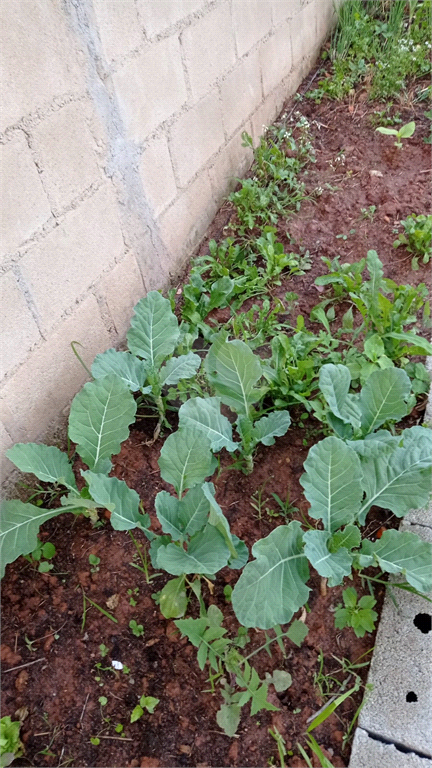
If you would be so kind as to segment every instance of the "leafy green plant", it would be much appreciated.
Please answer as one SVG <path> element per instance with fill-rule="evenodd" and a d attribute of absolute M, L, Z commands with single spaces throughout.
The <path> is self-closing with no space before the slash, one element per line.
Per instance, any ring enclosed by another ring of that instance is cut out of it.
<path fill-rule="evenodd" d="M 222 626 L 223 614 L 217 606 L 210 605 L 207 612 L 198 619 L 184 619 L 175 621 L 176 625 L 197 649 L 197 658 L 201 670 L 209 663 L 213 691 L 215 679 L 223 686 L 221 691 L 224 701 L 216 716 L 218 724 L 229 737 L 235 734 L 240 721 L 242 707 L 250 702 L 252 716 L 263 709 L 276 711 L 276 707 L 267 700 L 268 686 L 271 682 L 277 691 L 285 691 L 292 683 L 291 675 L 283 670 L 275 670 L 272 675 L 267 675 L 265 681 L 261 680 L 256 671 L 249 663 L 249 659 L 258 652 L 269 647 L 275 640 L 284 654 L 283 638 L 287 637 L 299 646 L 304 639 L 308 630 L 302 622 L 296 620 L 284 634 L 279 627 L 275 627 L 275 638 L 266 636 L 266 643 L 245 657 L 240 653 L 239 648 L 243 648 L 248 639 L 243 632 L 236 638 L 232 639 L 225 637 L 227 630 Z"/>
<path fill-rule="evenodd" d="M 38 545 L 39 526 L 47 520 L 65 512 L 88 515 L 94 522 L 97 518 L 97 508 L 107 508 L 111 513 L 111 525 L 117 530 L 128 530 L 135 527 L 146 528 L 149 524 L 149 517 L 141 514 L 138 494 L 121 481 L 108 475 L 112 467 L 111 457 L 120 451 L 121 443 L 128 437 L 130 425 L 135 417 L 136 403 L 127 385 L 116 374 L 110 374 L 95 381 L 87 383 L 75 397 L 72 403 L 69 420 L 69 437 L 76 445 L 77 452 L 89 469 L 81 472 L 85 484 L 80 492 L 68 455 L 55 447 L 32 443 L 18 443 L 6 452 L 8 457 L 22 472 L 31 472 L 44 482 L 57 484 L 66 488 L 66 494 L 61 499 L 61 506 L 53 509 L 45 509 L 16 499 L 3 502 L 0 535 L 0 546 L 2 554 L 2 576 L 6 564 L 12 562 L 20 555 L 34 551 Z"/>
<path fill-rule="evenodd" d="M 136 620 L 132 620 L 129 622 L 129 626 L 132 631 L 133 635 L 137 637 L 142 637 L 144 634 L 144 629 L 143 625 L 137 623 Z"/>
<path fill-rule="evenodd" d="M 39 542 L 38 546 L 29 555 L 25 555 L 25 559 L 32 563 L 38 563 L 38 572 L 43 573 L 48 573 L 55 566 L 49 562 L 56 554 L 56 547 L 50 542 L 43 543 Z"/>
<path fill-rule="evenodd" d="M 24 752 L 24 748 L 20 738 L 20 727 L 21 723 L 18 721 L 12 721 L 9 716 L 3 716 L 0 721 L 0 764 L 1 768 L 5 768 L 11 764 L 15 758 L 22 756 Z"/>
<path fill-rule="evenodd" d="M 323 529 L 309 529 L 304 534 L 298 521 L 277 527 L 269 536 L 255 543 L 252 549 L 254 560 L 246 565 L 232 592 L 232 605 L 238 619 L 243 625 L 265 628 L 289 621 L 297 610 L 307 601 L 310 589 L 305 585 L 309 577 L 308 561 L 332 587 L 351 575 L 353 567 L 360 569 L 373 565 L 386 572 L 403 574 L 411 587 L 425 594 L 432 585 L 431 546 L 411 533 L 388 529 L 378 541 L 361 540 L 359 525 L 363 525 L 372 505 L 389 509 L 398 517 L 406 515 L 411 508 L 425 506 L 431 494 L 432 432 L 422 427 L 405 428 L 400 435 L 394 435 L 379 427 L 406 415 L 410 392 L 410 380 L 404 371 L 394 368 L 376 371 L 371 375 L 360 393 L 356 395 L 349 393 L 351 377 L 346 366 L 329 364 L 322 367 L 320 374 L 320 387 L 329 407 L 324 417 L 339 437 L 326 437 L 310 449 L 300 481 L 310 505 L 309 516 L 322 523 Z M 265 598 L 270 592 L 275 597 L 271 602 Z"/>
<path fill-rule="evenodd" d="M 158 437 L 160 426 L 165 418 L 167 395 L 163 395 L 164 388 L 178 384 L 181 380 L 194 378 L 201 363 L 200 357 L 191 351 L 179 356 L 173 356 L 174 351 L 181 345 L 190 347 L 196 335 L 189 333 L 189 327 L 179 327 L 177 319 L 171 309 L 170 301 L 156 291 L 151 291 L 134 306 L 134 314 L 127 336 L 129 351 L 123 352 L 110 349 L 96 356 L 91 369 L 92 375 L 96 379 L 114 374 L 118 376 L 131 392 L 140 392 L 143 397 L 151 397 L 156 407 L 160 419 L 154 435 Z M 171 400 L 176 398 L 176 391 L 170 393 Z"/>
<path fill-rule="evenodd" d="M 90 569 L 92 573 L 95 573 L 99 571 L 99 567 L 101 560 L 99 557 L 91 553 L 89 556 L 89 563 L 92 567 Z"/>
<path fill-rule="evenodd" d="M 425 215 L 421 214 L 417 215 L 412 214 L 400 222 L 404 228 L 405 232 L 398 235 L 397 239 L 394 241 L 393 246 L 397 248 L 403 244 L 409 252 L 414 254 L 412 259 L 411 266 L 413 270 L 418 270 L 419 266 L 419 258 L 422 258 L 422 263 L 428 264 L 432 256 L 432 215 Z"/>
<path fill-rule="evenodd" d="M 179 411 L 179 426 L 197 429 L 209 443 L 212 451 L 216 452 L 224 448 L 230 452 L 239 451 L 244 473 L 250 473 L 253 468 L 253 455 L 257 444 L 272 445 L 276 436 L 281 436 L 285 434 L 291 422 L 288 411 L 273 412 L 268 415 L 259 417 L 256 405 L 262 401 L 268 389 L 264 386 L 256 386 L 263 376 L 262 362 L 243 341 L 237 340 L 228 341 L 226 333 L 220 332 L 210 348 L 205 361 L 205 368 L 209 382 L 216 392 L 216 397 L 200 398 L 193 398 L 182 405 Z M 241 442 L 234 442 L 232 436 L 232 426 L 228 418 L 221 413 L 220 408 L 222 402 L 238 415 L 235 423 Z"/>
<path fill-rule="evenodd" d="M 146 710 L 151 714 L 153 714 L 156 707 L 159 703 L 160 699 L 150 696 L 146 696 L 144 695 L 140 697 L 139 703 L 133 710 L 130 718 L 130 722 L 133 723 L 140 719 L 144 713 L 144 710 Z"/>
<path fill-rule="evenodd" d="M 368 632 L 373 632 L 378 615 L 373 609 L 377 601 L 370 595 L 365 595 L 358 600 L 358 596 L 356 591 L 353 587 L 349 587 L 344 590 L 342 595 L 344 607 L 339 603 L 335 612 L 335 627 L 342 629 L 346 627 L 352 627 L 357 637 L 363 637 Z"/>
<path fill-rule="evenodd" d="M 415 123 L 416 122 L 412 121 L 400 127 L 400 129 L 389 128 L 389 127 L 380 126 L 375 130 L 381 134 L 395 136 L 395 140 L 394 144 L 397 148 L 401 149 L 403 147 L 402 140 L 410 138 L 414 134 L 415 130 Z"/>

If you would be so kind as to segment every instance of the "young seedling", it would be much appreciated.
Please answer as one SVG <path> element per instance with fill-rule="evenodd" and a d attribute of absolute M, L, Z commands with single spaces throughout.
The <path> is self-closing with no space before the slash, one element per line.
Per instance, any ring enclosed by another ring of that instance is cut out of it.
<path fill-rule="evenodd" d="M 48 561 L 52 559 L 56 554 L 56 547 L 50 542 L 45 542 L 43 545 L 42 543 L 30 554 L 24 557 L 31 563 L 39 563 L 37 570 L 40 573 L 47 573 L 53 569 L 54 565 Z"/>
<path fill-rule="evenodd" d="M 140 719 L 144 713 L 144 710 L 146 710 L 151 714 L 153 714 L 155 709 L 158 704 L 160 700 L 157 698 L 150 696 L 146 696 L 142 695 L 140 699 L 138 704 L 133 710 L 130 717 L 130 722 L 133 723 Z"/>
<path fill-rule="evenodd" d="M 335 628 L 353 627 L 356 637 L 364 637 L 365 632 L 373 632 L 378 614 L 373 610 L 376 600 L 371 596 L 364 596 L 357 602 L 358 595 L 354 588 L 348 587 L 343 592 L 343 596 L 344 608 L 340 603 L 335 612 Z"/>
<path fill-rule="evenodd" d="M 416 126 L 414 121 L 412 121 L 402 126 L 399 130 L 382 126 L 376 128 L 376 131 L 382 134 L 387 135 L 391 135 L 396 137 L 394 144 L 398 149 L 401 149 L 403 145 L 401 140 L 410 138 L 414 133 Z"/>
<path fill-rule="evenodd" d="M 89 557 L 89 563 L 92 567 L 90 569 L 91 573 L 95 573 L 100 571 L 99 570 L 100 558 L 94 554 L 90 554 Z"/>
<path fill-rule="evenodd" d="M 133 635 L 137 637 L 142 637 L 144 634 L 144 629 L 143 625 L 139 624 L 137 624 L 136 620 L 132 620 L 129 622 L 129 626 L 132 631 Z"/>

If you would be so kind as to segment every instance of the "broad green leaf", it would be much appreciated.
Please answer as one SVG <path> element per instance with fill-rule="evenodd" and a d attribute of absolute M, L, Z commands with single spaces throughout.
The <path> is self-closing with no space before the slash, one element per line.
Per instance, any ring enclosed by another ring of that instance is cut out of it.
<path fill-rule="evenodd" d="M 164 546 L 168 545 L 171 541 L 171 535 L 156 535 L 152 540 L 149 548 L 149 552 L 153 568 L 155 569 L 159 568 L 157 558 L 159 549 Z"/>
<path fill-rule="evenodd" d="M 196 397 L 188 400 L 179 408 L 179 428 L 191 428 L 199 430 L 209 439 L 212 451 L 217 452 L 224 448 L 230 452 L 235 451 L 240 445 L 232 440 L 232 427 L 227 417 L 221 414 L 220 409 L 221 398 L 217 397 L 202 398 Z"/>
<path fill-rule="evenodd" d="M 432 355 L 432 344 L 422 337 L 413 332 L 389 332 L 382 337 L 385 338 L 392 338 L 397 340 L 404 341 L 408 344 L 413 345 L 417 348 L 415 354 L 421 354 Z M 413 354 L 412 349 L 409 353 Z"/>
<path fill-rule="evenodd" d="M 167 619 L 182 617 L 186 612 L 188 601 L 185 585 L 185 576 L 180 576 L 168 581 L 159 594 L 159 605 L 162 615 Z"/>
<path fill-rule="evenodd" d="M 361 440 L 351 440 L 346 443 L 354 449 L 360 458 L 364 457 L 368 458 L 373 456 L 377 457 L 381 455 L 392 453 L 395 449 L 401 445 L 401 437 L 392 435 L 388 430 L 380 430 L 370 434 Z"/>
<path fill-rule="evenodd" d="M 217 462 L 210 449 L 210 442 L 198 429 L 182 429 L 168 436 L 162 448 L 158 462 L 162 478 L 167 482 L 172 484 L 180 499 L 184 490 L 204 481 L 206 477 L 212 475 L 216 467 Z"/>
<path fill-rule="evenodd" d="M 364 540 L 359 558 L 360 565 L 365 567 L 376 562 L 382 570 L 391 573 L 402 573 L 413 587 L 421 592 L 426 593 L 432 591 L 432 545 L 428 542 L 422 540 L 414 533 L 389 530 L 384 532 L 381 538 L 375 542 Z"/>
<path fill-rule="evenodd" d="M 274 438 L 278 436 L 283 436 L 287 431 L 291 423 L 291 420 L 289 412 L 285 410 L 276 411 L 267 416 L 265 416 L 254 422 L 252 433 L 252 438 L 256 443 L 260 442 L 267 446 L 273 445 L 275 441 Z"/>
<path fill-rule="evenodd" d="M 170 535 L 175 541 L 183 538 L 184 532 L 184 527 L 180 519 L 179 509 L 181 501 L 177 498 L 165 491 L 161 491 L 156 495 L 155 504 L 156 514 L 161 525 L 163 532 Z"/>
<path fill-rule="evenodd" d="M 236 560 L 238 555 L 233 542 L 228 521 L 225 516 L 221 508 L 217 502 L 214 495 L 214 487 L 212 484 L 204 483 L 202 487 L 203 492 L 210 505 L 209 524 L 215 527 L 219 532 L 223 538 L 229 550 L 232 559 Z"/>
<path fill-rule="evenodd" d="M 23 472 L 31 472 L 39 479 L 45 482 L 59 483 L 72 491 L 77 491 L 77 487 L 73 470 L 67 455 L 56 447 L 33 443 L 18 443 L 6 452 L 6 456 Z"/>
<path fill-rule="evenodd" d="M 161 386 L 177 384 L 180 380 L 193 378 L 201 364 L 201 358 L 193 352 L 190 352 L 186 355 L 170 358 L 160 371 L 160 382 Z"/>
<path fill-rule="evenodd" d="M 231 556 L 228 562 L 228 567 L 232 569 L 238 570 L 242 568 L 248 560 L 249 556 L 249 551 L 245 543 L 235 535 L 231 533 L 231 537 L 234 548 L 236 552 L 236 559 Z"/>
<path fill-rule="evenodd" d="M 187 552 L 181 547 L 173 543 L 159 547 L 157 554 L 158 567 L 162 568 L 173 575 L 180 575 L 186 573 L 207 574 L 212 575 L 227 565 L 229 557 L 229 551 L 220 533 L 212 525 L 207 525 L 204 529 L 193 536 L 190 541 Z"/>
<path fill-rule="evenodd" d="M 210 505 L 209 501 L 205 495 L 201 485 L 196 485 L 187 492 L 179 503 L 179 520 L 184 532 L 191 536 L 199 530 L 203 528 L 207 521 L 210 510 Z M 214 487 L 210 482 L 208 485 L 212 488 Z"/>
<path fill-rule="evenodd" d="M 400 128 L 398 132 L 398 136 L 401 138 L 408 138 L 412 136 L 416 128 L 415 121 L 410 121 L 410 122 L 404 125 Z"/>
<path fill-rule="evenodd" d="M 349 394 L 349 390 L 351 381 L 351 375 L 347 366 L 343 365 L 326 364 L 320 368 L 319 385 L 321 390 L 328 404 L 331 411 L 335 417 L 345 423 L 351 424 L 354 429 L 360 427 L 361 414 L 358 402 L 358 396 Z"/>
<path fill-rule="evenodd" d="M 3 502 L 1 507 L 0 530 L 0 545 L 1 577 L 3 577 L 6 564 L 10 563 L 23 554 L 27 554 L 35 550 L 39 542 L 37 536 L 40 526 L 48 520 L 68 510 L 63 507 L 52 509 L 45 509 L 16 499 Z"/>
<path fill-rule="evenodd" d="M 234 291 L 235 283 L 230 277 L 226 276 L 220 278 L 211 285 L 209 302 L 206 308 L 208 314 L 214 308 L 222 307 L 227 305 L 227 301 Z"/>
<path fill-rule="evenodd" d="M 206 358 L 205 365 L 209 380 L 224 403 L 234 410 L 238 414 L 248 415 L 252 404 L 262 397 L 262 390 L 255 388 L 256 383 L 262 378 L 262 370 L 259 357 L 254 355 L 249 346 L 240 340 L 226 341 L 224 334 L 219 334 L 209 351 Z"/>
<path fill-rule="evenodd" d="M 318 572 L 323 577 L 328 578 L 328 583 L 330 587 L 343 583 L 344 577 L 350 575 L 352 566 L 353 557 L 343 546 L 333 553 L 328 550 L 328 545 L 331 535 L 328 531 L 316 530 L 309 530 L 304 533 L 305 548 L 304 552 L 311 564 Z"/>
<path fill-rule="evenodd" d="M 280 670 L 276 669 L 271 676 L 267 671 L 266 676 L 266 682 L 273 685 L 277 693 L 278 692 L 282 692 L 286 690 L 291 686 L 292 682 L 292 677 L 290 673 L 284 670 Z"/>
<path fill-rule="evenodd" d="M 291 641 L 299 647 L 300 647 L 308 633 L 308 628 L 304 622 L 299 620 L 293 621 L 288 630 L 288 636 Z"/>
<path fill-rule="evenodd" d="M 343 547 L 349 550 L 359 547 L 361 540 L 361 533 L 359 529 L 356 525 L 347 525 L 343 530 L 339 530 L 332 535 L 328 542 L 328 548 L 330 552 L 335 552 L 342 547 Z"/>
<path fill-rule="evenodd" d="M 134 420 L 136 409 L 136 403 L 128 387 L 116 375 L 112 374 L 95 381 L 87 383 L 72 401 L 69 420 L 69 438 L 77 444 L 77 451 L 89 468 L 96 472 L 104 472 L 108 473 L 111 467 L 111 456 L 119 453 L 122 443 L 129 436 L 129 426 Z"/>
<path fill-rule="evenodd" d="M 376 131 L 384 135 L 392 135 L 397 136 L 398 132 L 396 129 L 384 127 L 385 126 L 380 126 L 376 128 Z"/>
<path fill-rule="evenodd" d="M 128 352 L 122 351 L 121 352 L 111 348 L 102 353 L 97 355 L 92 365 L 91 372 L 94 378 L 98 379 L 110 374 L 116 374 L 128 387 L 133 392 L 140 390 L 143 386 L 147 375 L 147 365 L 145 361 L 140 359 Z"/>
<path fill-rule="evenodd" d="M 238 620 L 243 626 L 266 629 L 289 622 L 296 611 L 307 601 L 309 590 L 305 583 L 310 576 L 306 558 L 303 553 L 303 544 L 301 528 L 299 521 L 294 521 L 287 525 L 279 526 L 267 537 L 255 543 L 252 549 L 252 554 L 256 559 L 246 565 L 232 593 L 232 605 Z"/>
<path fill-rule="evenodd" d="M 179 336 L 178 322 L 171 309 L 171 305 L 168 299 L 163 298 L 159 292 L 153 291 L 148 293 L 146 297 L 142 298 L 134 308 L 134 315 L 131 321 L 131 327 L 127 334 L 128 347 L 133 354 L 146 360 L 154 369 L 158 369 L 164 360 L 174 352 Z"/>
<path fill-rule="evenodd" d="M 373 371 L 360 392 L 360 405 L 362 413 L 361 427 L 364 434 L 370 433 L 389 420 L 397 421 L 407 414 L 407 400 L 411 391 L 411 383 L 409 377 L 402 369 L 394 368 Z"/>
<path fill-rule="evenodd" d="M 222 704 L 216 715 L 216 720 L 219 726 L 228 737 L 233 737 L 236 733 L 240 720 L 241 714 L 241 707 L 236 704 Z"/>
<path fill-rule="evenodd" d="M 419 435 L 416 440 L 405 437 L 406 446 L 396 448 L 391 454 L 374 454 L 362 457 L 361 461 L 363 473 L 363 486 L 366 496 L 358 514 L 358 520 L 363 526 L 368 511 L 374 505 L 390 510 L 399 517 L 405 516 L 411 509 L 424 507 L 428 502 L 432 488 L 431 466 L 432 462 L 432 431 L 425 429 L 423 435 Z"/>
<path fill-rule="evenodd" d="M 325 530 L 332 533 L 344 525 L 354 522 L 355 516 L 360 506 L 363 493 L 362 484 L 362 471 L 359 459 L 355 451 L 338 438 L 328 437 L 318 443 L 311 448 L 304 466 L 306 472 L 301 476 L 300 481 L 310 505 L 309 515 L 315 519 L 322 519 Z"/>
<path fill-rule="evenodd" d="M 378 334 L 374 334 L 366 339 L 364 343 L 364 352 L 367 357 L 375 363 L 381 356 L 385 355 L 385 351 L 384 344 L 380 335 Z"/>
<path fill-rule="evenodd" d="M 114 477 L 109 477 L 103 474 L 98 474 L 91 471 L 85 471 L 81 473 L 87 481 L 91 496 L 98 505 L 107 509 L 111 512 L 111 516 L 110 521 L 113 528 L 120 531 L 130 530 L 136 527 L 143 529 L 149 527 L 150 521 L 148 515 L 141 515 L 139 508 L 140 498 L 136 492 L 128 486 L 125 482 Z"/>

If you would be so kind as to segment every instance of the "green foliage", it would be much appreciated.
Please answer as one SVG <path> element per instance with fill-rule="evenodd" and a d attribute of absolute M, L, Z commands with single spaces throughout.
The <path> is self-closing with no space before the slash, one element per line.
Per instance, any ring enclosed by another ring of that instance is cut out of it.
<path fill-rule="evenodd" d="M 363 637 L 368 632 L 373 632 L 378 615 L 373 609 L 377 601 L 371 596 L 362 596 L 359 601 L 356 590 L 350 586 L 342 592 L 344 607 L 339 603 L 335 612 L 335 627 L 341 629 L 348 627 L 352 627 L 357 637 Z"/>
<path fill-rule="evenodd" d="M 54 566 L 53 564 L 49 562 L 56 554 L 56 547 L 50 542 L 42 543 L 40 542 L 34 551 L 24 557 L 31 563 L 38 563 L 38 572 L 42 573 L 46 573 L 52 570 Z"/>
<path fill-rule="evenodd" d="M 174 351 L 181 346 L 189 348 L 197 334 L 191 334 L 188 327 L 179 327 L 177 319 L 173 312 L 169 301 L 156 291 L 151 291 L 134 306 L 134 315 L 127 335 L 129 352 L 119 352 L 112 348 L 98 355 L 94 360 L 91 371 L 96 381 L 108 374 L 115 374 L 131 392 L 141 392 L 140 401 L 150 396 L 158 411 L 160 422 L 165 418 L 166 398 L 175 399 L 179 393 L 176 389 L 170 389 L 166 395 L 163 394 L 167 387 L 178 385 L 181 381 L 195 378 L 198 369 L 201 363 L 201 358 L 192 351 L 173 357 Z"/>
<path fill-rule="evenodd" d="M 144 695 L 140 697 L 139 703 L 133 710 L 130 717 L 130 722 L 133 723 L 140 719 L 143 715 L 145 709 L 151 714 L 153 714 L 155 709 L 158 704 L 160 700 L 157 698 L 150 696 L 146 696 Z"/>
<path fill-rule="evenodd" d="M 316 89 L 306 95 L 320 102 L 324 97 L 342 99 L 356 88 L 365 88 L 371 100 L 388 100 L 407 93 L 409 85 L 413 79 L 426 77 L 430 72 L 430 0 L 420 3 L 407 3 L 402 0 L 394 0 L 388 3 L 370 1 L 364 4 L 359 0 L 352 0 L 339 6 L 339 24 L 332 37 L 330 56 L 331 63 L 325 77 L 320 80 Z"/>
<path fill-rule="evenodd" d="M 416 122 L 412 121 L 400 127 L 400 129 L 395 129 L 382 126 L 377 127 L 376 131 L 382 134 L 387 135 L 395 136 L 395 140 L 394 144 L 397 148 L 401 149 L 403 146 L 402 139 L 408 139 L 414 134 L 415 130 L 415 123 Z"/>
<path fill-rule="evenodd" d="M 3 716 L 0 721 L 0 764 L 1 768 L 4 768 L 12 763 L 14 759 L 23 755 L 24 750 L 23 745 L 20 739 L 20 721 L 12 721 L 9 716 Z"/>
<path fill-rule="evenodd" d="M 132 631 L 133 635 L 137 637 L 142 637 L 144 634 L 144 629 L 143 625 L 137 623 L 136 620 L 132 619 L 129 623 L 129 626 Z"/>
<path fill-rule="evenodd" d="M 414 254 L 412 259 L 411 266 L 413 270 L 418 270 L 419 266 L 419 258 L 422 258 L 422 263 L 428 264 L 432 256 L 432 215 L 425 215 L 421 214 L 417 215 L 412 214 L 400 222 L 406 232 L 400 234 L 393 244 L 396 248 L 403 244 L 410 253 Z"/>
<path fill-rule="evenodd" d="M 273 684 L 277 691 L 282 692 L 290 686 L 292 681 L 291 676 L 283 670 L 275 670 L 272 675 L 267 674 L 265 681 L 261 680 L 256 671 L 249 663 L 248 659 L 261 650 L 268 649 L 272 642 L 277 641 L 283 652 L 282 638 L 287 637 L 300 646 L 308 630 L 301 621 L 294 622 L 288 631 L 283 634 L 279 627 L 275 627 L 275 638 L 267 638 L 264 645 L 245 658 L 239 651 L 250 640 L 243 632 L 233 639 L 226 637 L 227 630 L 222 626 L 223 614 L 217 606 L 211 605 L 206 613 L 198 619 L 185 619 L 174 621 L 183 636 L 187 636 L 189 640 L 197 649 L 197 658 L 201 671 L 208 663 L 212 682 L 217 679 L 223 687 L 221 691 L 224 701 L 216 716 L 218 724 L 228 736 L 234 736 L 240 721 L 242 707 L 250 702 L 251 707 L 250 712 L 252 716 L 263 709 L 268 710 L 278 709 L 267 700 L 269 684 Z M 303 625 L 299 631 L 298 624 Z"/>

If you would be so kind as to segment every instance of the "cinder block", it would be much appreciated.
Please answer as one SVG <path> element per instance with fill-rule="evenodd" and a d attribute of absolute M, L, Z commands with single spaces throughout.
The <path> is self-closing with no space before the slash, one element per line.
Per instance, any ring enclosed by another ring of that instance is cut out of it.
<path fill-rule="evenodd" d="M 235 187 L 237 183 L 237 178 L 242 178 L 250 167 L 253 160 L 253 154 L 251 149 L 242 146 L 241 130 L 239 131 L 225 147 L 221 151 L 209 169 L 209 174 L 216 203 L 220 204 L 225 196 L 229 194 Z M 251 127 L 247 124 L 244 129 L 249 133 Z"/>
<path fill-rule="evenodd" d="M 371 664 L 368 681 L 374 685 L 359 716 L 359 726 L 371 734 L 415 752 L 432 757 L 432 691 L 431 687 L 432 673 L 432 631 L 424 631 L 417 625 L 419 614 L 431 614 L 431 604 L 421 598 L 401 590 L 395 590 L 398 607 L 386 596 L 376 639 L 374 655 Z M 421 526 L 410 526 L 404 522 L 400 530 L 407 530 L 432 543 L 432 529 Z"/>
<path fill-rule="evenodd" d="M 170 0 L 137 0 L 137 5 L 139 14 L 145 29 L 146 35 L 151 38 L 162 33 L 169 28 L 185 19 L 191 14 L 201 9 L 205 3 L 205 0 Z"/>
<path fill-rule="evenodd" d="M 272 4 L 271 0 L 233 0 L 232 5 L 232 10 L 233 26 L 235 33 L 238 55 L 240 57 L 247 53 L 255 44 L 270 32 L 272 25 Z"/>
<path fill-rule="evenodd" d="M 132 309 L 142 296 L 146 293 L 145 288 L 135 257 L 131 252 L 120 262 L 114 268 L 101 282 L 100 288 L 107 302 L 111 317 L 115 325 L 115 329 L 120 338 L 123 338 L 130 324 L 130 319 L 132 315 Z"/>
<path fill-rule="evenodd" d="M 181 115 L 171 128 L 170 148 L 175 172 L 181 187 L 186 186 L 195 174 L 225 142 L 221 109 L 217 93 L 213 92 L 188 111 Z"/>
<path fill-rule="evenodd" d="M 86 200 L 77 208 L 69 212 L 59 226 L 42 240 L 34 245 L 20 261 L 20 270 L 34 302 L 45 334 L 59 321 L 65 311 L 72 306 L 101 275 L 123 253 L 123 241 L 117 214 L 116 202 L 110 187 L 106 185 L 90 198 Z"/>
<path fill-rule="evenodd" d="M 183 257 L 190 254 L 193 249 L 197 244 L 216 213 L 217 205 L 213 195 L 210 182 L 207 173 L 203 173 L 184 191 L 169 209 L 163 213 L 158 222 L 161 237 L 169 252 L 172 263 L 170 270 L 174 275 L 183 262 Z"/>
<path fill-rule="evenodd" d="M 23 134 L 19 132 L 14 139 L 1 147 L 2 187 L 2 221 L 1 232 L 2 254 L 14 252 L 20 245 L 31 237 L 51 216 L 51 209 L 35 164 L 32 158 L 30 150 Z"/>
<path fill-rule="evenodd" d="M 315 5 L 316 10 L 317 36 L 317 41 L 320 46 L 323 43 L 330 31 L 337 21 L 337 15 L 332 0 L 322 0 Z"/>
<path fill-rule="evenodd" d="M 317 40 L 317 12 L 315 0 L 304 6 L 300 12 L 294 16 L 289 26 L 292 45 L 292 63 L 294 68 L 298 67 L 303 59 L 312 54 L 319 48 L 319 44 Z"/>
<path fill-rule="evenodd" d="M 354 736 L 350 760 L 348 768 L 432 768 L 432 762 L 426 758 L 420 757 L 412 752 L 402 752 L 396 748 L 393 744 L 386 744 L 370 737 L 367 732 L 358 727 Z"/>
<path fill-rule="evenodd" d="M 6 478 L 11 472 L 15 467 L 5 456 L 5 452 L 13 445 L 13 441 L 2 423 L 0 421 L 0 484 L 3 483 Z"/>
<path fill-rule="evenodd" d="M 162 122 L 179 110 L 186 101 L 187 95 L 181 58 L 179 39 L 171 37 L 152 44 L 138 57 L 131 60 L 113 74 L 112 78 L 122 117 L 125 123 L 128 137 L 136 142 L 141 142 Z"/>
<path fill-rule="evenodd" d="M 301 10 L 301 0 L 272 0 L 271 7 L 272 5 L 272 17 L 273 25 L 277 26 L 287 20 L 293 18 L 293 16 Z"/>
<path fill-rule="evenodd" d="M 262 74 L 264 96 L 268 96 L 281 82 L 290 72 L 292 65 L 292 59 L 290 33 L 290 25 L 287 23 L 280 26 L 275 33 L 261 46 L 259 51 Z"/>
<path fill-rule="evenodd" d="M 250 56 L 243 59 L 225 79 L 220 86 L 225 129 L 230 136 L 244 123 L 260 104 L 262 100 L 261 75 L 258 53 L 253 52 Z"/>
<path fill-rule="evenodd" d="M 143 42 L 144 38 L 134 0 L 99 0 L 93 0 L 93 8 L 104 55 L 108 62 L 118 59 L 136 48 Z"/>
<path fill-rule="evenodd" d="M 196 100 L 207 94 L 211 85 L 229 69 L 234 65 L 236 59 L 234 41 L 233 26 L 231 22 L 228 3 L 224 2 L 185 29 L 181 36 L 181 42 L 193 96 Z"/>
<path fill-rule="evenodd" d="M 96 153 L 97 147 L 84 118 L 85 107 L 80 103 L 71 103 L 51 115 L 32 129 L 32 146 L 37 153 L 42 179 L 54 210 L 58 211 L 67 205 L 93 183 L 101 179 Z"/>
<path fill-rule="evenodd" d="M 139 170 L 144 190 L 145 196 L 151 207 L 156 217 L 161 213 L 174 198 L 177 194 L 177 190 L 170 156 L 168 148 L 167 139 L 164 133 L 148 142 L 140 159 L 139 166 Z"/>
<path fill-rule="evenodd" d="M 24 361 L 33 345 L 41 340 L 41 336 L 23 294 L 18 285 L 14 274 L 9 271 L 0 277 L 0 291 L 1 295 L 0 306 L 0 326 L 2 330 L 2 342 L 0 348 L 0 380 L 16 366 Z"/>
<path fill-rule="evenodd" d="M 77 308 L 75 314 L 65 320 L 46 342 L 32 352 L 25 366 L 21 366 L 14 375 L 5 384 L 0 393 L 0 407 L 2 421 L 13 442 L 27 442 L 35 440 L 46 431 L 51 424 L 57 422 L 62 412 L 85 381 L 87 377 L 85 370 L 73 353 L 70 345 L 72 341 L 79 341 L 83 346 L 78 349 L 85 363 L 90 366 L 96 354 L 103 351 L 111 345 L 109 335 L 101 319 L 96 299 L 91 295 Z"/>
<path fill-rule="evenodd" d="M 85 91 L 85 70 L 81 68 L 73 34 L 67 27 L 66 17 L 62 10 L 62 4 L 56 0 L 44 0 L 44 2 L 28 2 L 28 0 L 15 0 L 2 4 L 2 91 L 1 130 L 16 123 L 24 116 L 51 102 L 54 97 L 73 91 Z"/>

